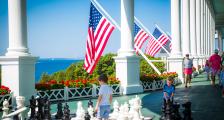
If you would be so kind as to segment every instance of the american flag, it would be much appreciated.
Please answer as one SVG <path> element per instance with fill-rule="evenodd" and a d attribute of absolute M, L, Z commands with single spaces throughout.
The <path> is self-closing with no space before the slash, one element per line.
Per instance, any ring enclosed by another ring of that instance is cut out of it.
<path fill-rule="evenodd" d="M 99 61 L 100 57 L 102 54 L 110 36 L 115 27 L 98 11 L 92 3 L 91 2 L 90 9 L 89 23 L 88 32 L 86 48 L 86 51 L 84 64 L 84 68 L 87 72 L 91 74 L 96 66 L 97 62 Z"/>
<path fill-rule="evenodd" d="M 134 24 L 134 37 L 135 35 L 134 40 L 135 46 L 137 46 L 140 50 L 143 44 L 149 37 L 149 35 L 135 23 Z M 136 53 L 138 53 L 137 50 Z M 135 49 L 136 51 L 136 48 Z"/>
<path fill-rule="evenodd" d="M 156 40 L 152 40 L 151 39 L 151 43 L 149 40 L 149 42 L 146 49 L 146 54 L 150 55 L 154 57 L 157 52 L 158 54 L 158 52 L 161 48 L 162 46 L 166 44 L 169 39 L 168 37 L 157 28 L 156 27 L 153 33 L 153 37 L 154 35 L 155 39 L 157 39 L 157 43 Z"/>
<path fill-rule="evenodd" d="M 170 35 L 170 34 L 167 33 L 168 38 L 169 36 L 169 42 L 170 40 L 169 44 L 170 52 L 172 49 L 172 39 Z"/>

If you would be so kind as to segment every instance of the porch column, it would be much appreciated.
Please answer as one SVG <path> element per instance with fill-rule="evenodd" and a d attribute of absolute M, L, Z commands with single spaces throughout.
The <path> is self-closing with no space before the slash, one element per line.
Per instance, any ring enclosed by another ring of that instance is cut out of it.
<path fill-rule="evenodd" d="M 118 56 L 117 56 L 114 58 L 116 63 L 116 76 L 121 82 L 121 87 L 123 94 L 129 94 L 143 92 L 143 89 L 141 85 L 140 84 L 140 79 L 139 70 L 140 72 L 139 63 L 139 57 L 138 57 L 135 55 L 134 46 L 133 25 L 134 27 L 134 0 L 121 0 L 121 47 L 118 51 Z"/>
<path fill-rule="evenodd" d="M 168 71 L 173 72 L 177 72 L 178 74 L 179 79 L 183 82 L 183 67 L 182 63 L 183 61 L 181 45 L 181 30 L 180 11 L 180 0 L 171 0 L 171 27 L 172 45 L 172 51 L 171 55 L 168 59 L 167 65 L 168 67 Z"/>
<path fill-rule="evenodd" d="M 197 51 L 196 47 L 197 43 L 196 38 L 196 1 L 194 0 L 190 0 L 190 47 L 191 55 L 195 57 L 197 56 Z"/>
<path fill-rule="evenodd" d="M 189 0 L 182 0 L 183 11 L 182 22 L 183 20 L 182 27 L 182 32 L 183 38 L 182 36 L 182 41 L 183 55 L 186 55 L 184 54 L 190 53 L 190 23 L 189 25 L 190 21 L 190 17 L 189 12 L 190 11 L 189 6 Z"/>
<path fill-rule="evenodd" d="M 201 0 L 196 0 L 196 34 L 197 48 L 197 56 L 200 56 L 201 54 Z"/>
<path fill-rule="evenodd" d="M 2 85 L 8 86 L 12 91 L 13 93 L 13 99 L 14 101 L 16 96 L 24 96 L 26 100 L 25 103 L 28 104 L 30 99 L 31 95 L 35 95 L 35 64 L 37 57 L 32 57 L 30 53 L 29 52 L 27 44 L 27 31 L 26 4 L 26 0 L 8 0 L 8 13 L 9 35 L 9 46 L 7 50 L 6 56 L 1 56 L 0 58 L 0 62 L 2 69 Z"/>

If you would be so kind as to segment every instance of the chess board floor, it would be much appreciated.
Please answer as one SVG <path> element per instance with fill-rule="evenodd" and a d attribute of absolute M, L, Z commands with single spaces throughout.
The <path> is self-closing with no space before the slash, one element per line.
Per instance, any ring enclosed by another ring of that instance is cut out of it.
<path fill-rule="evenodd" d="M 194 120 L 224 120 L 224 98 L 221 97 L 221 89 L 218 85 L 214 87 L 211 86 L 209 81 L 206 80 L 206 74 L 202 73 L 192 80 L 192 86 L 188 88 L 184 88 L 184 85 L 180 85 L 176 87 L 175 100 L 181 104 L 185 102 L 186 101 L 191 101 L 192 103 L 192 116 Z M 141 98 L 142 102 L 142 112 L 143 116 L 149 116 L 153 117 L 153 120 L 159 120 L 161 112 L 161 109 L 163 93 L 161 89 L 157 91 L 151 91 L 139 94 L 128 95 L 118 96 L 113 97 L 113 100 L 117 100 L 121 105 L 137 95 Z M 69 101 L 68 103 L 70 107 L 71 113 L 75 113 L 77 104 L 77 101 L 81 101 L 83 102 L 83 106 L 86 110 L 87 107 L 88 99 L 83 99 L 81 100 L 77 100 Z M 54 105 L 51 105 L 51 113 L 55 113 L 57 108 L 56 104 L 52 104 Z M 180 111 L 181 115 L 183 110 L 183 109 L 181 106 Z M 96 100 L 97 99 L 93 99 L 94 104 L 95 106 Z M 218 80 L 216 80 L 217 85 L 218 84 Z"/>

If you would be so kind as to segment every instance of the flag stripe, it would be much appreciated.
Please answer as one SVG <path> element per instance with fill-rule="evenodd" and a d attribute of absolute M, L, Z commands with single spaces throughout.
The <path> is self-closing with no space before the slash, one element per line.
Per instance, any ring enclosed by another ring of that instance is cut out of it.
<path fill-rule="evenodd" d="M 136 24 L 134 24 L 134 31 L 135 35 L 134 40 L 135 47 L 138 47 L 140 49 L 141 49 L 144 43 L 149 37 L 149 35 L 142 29 Z M 136 48 L 135 49 L 137 54 L 138 54 L 138 50 L 137 52 Z"/>

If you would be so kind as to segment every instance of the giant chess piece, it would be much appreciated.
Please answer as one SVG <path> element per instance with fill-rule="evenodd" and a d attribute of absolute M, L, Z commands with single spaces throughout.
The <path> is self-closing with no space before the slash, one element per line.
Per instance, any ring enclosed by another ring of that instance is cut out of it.
<path fill-rule="evenodd" d="M 161 114 L 160 120 L 165 120 L 166 113 L 165 115 L 166 107 L 166 101 L 167 100 L 163 99 L 162 111 L 161 109 L 162 113 L 162 116 Z"/>
<path fill-rule="evenodd" d="M 58 103 L 57 106 L 57 114 L 55 116 L 56 119 L 62 119 L 63 116 L 62 103 Z"/>
<path fill-rule="evenodd" d="M 91 105 L 93 108 L 93 102 L 91 101 L 91 97 L 88 102 L 88 109 Z"/>
<path fill-rule="evenodd" d="M 165 115 L 166 113 L 165 120 L 172 120 L 172 111 L 171 113 L 172 109 L 172 104 L 169 98 L 166 102 L 166 108 Z"/>
<path fill-rule="evenodd" d="M 3 112 L 2 117 L 6 116 L 7 114 L 8 116 L 9 108 L 9 103 L 7 99 L 5 99 L 3 103 L 3 109 L 2 107 Z"/>
<path fill-rule="evenodd" d="M 91 117 L 88 112 L 87 110 L 85 113 L 84 120 L 90 120 L 91 118 Z"/>
<path fill-rule="evenodd" d="M 113 103 L 113 111 L 110 115 L 111 120 L 112 119 L 116 119 L 118 117 L 119 113 L 119 104 L 117 100 L 116 99 Z"/>
<path fill-rule="evenodd" d="M 63 120 L 70 120 L 71 119 L 70 116 L 70 112 L 68 104 L 66 103 L 64 107 L 64 115 L 62 119 Z"/>
<path fill-rule="evenodd" d="M 183 112 L 184 116 L 183 120 L 193 120 L 191 116 L 191 102 L 187 102 L 182 105 L 184 107 L 184 111 Z"/>
<path fill-rule="evenodd" d="M 179 112 L 180 104 L 176 102 L 172 105 L 172 118 L 175 120 L 182 120 L 182 118 Z"/>
<path fill-rule="evenodd" d="M 42 98 L 40 97 L 37 99 L 38 103 L 38 114 L 37 112 L 38 119 L 44 119 L 44 116 L 43 107 L 45 103 L 45 100 Z"/>
<path fill-rule="evenodd" d="M 13 120 L 19 120 L 19 115 L 17 114 L 13 116 Z M 12 113 L 16 111 L 17 109 L 18 108 L 14 107 L 11 112 L 12 112 Z"/>
<path fill-rule="evenodd" d="M 36 104 L 36 100 L 33 95 L 30 100 L 30 107 L 31 111 L 30 120 L 33 120 L 35 118 L 35 114 Z"/>
<path fill-rule="evenodd" d="M 94 117 L 93 112 L 94 114 L 94 110 L 92 106 L 89 106 L 89 108 L 87 110 L 90 116 L 91 120 L 93 120 Z"/>
<path fill-rule="evenodd" d="M 51 120 L 50 106 L 50 102 L 47 98 L 43 99 L 45 100 L 44 109 L 44 120 Z"/>
<path fill-rule="evenodd" d="M 85 112 L 82 105 L 82 102 L 78 101 L 80 102 L 77 102 L 77 107 L 76 116 L 76 120 L 83 120 L 84 118 Z"/>

